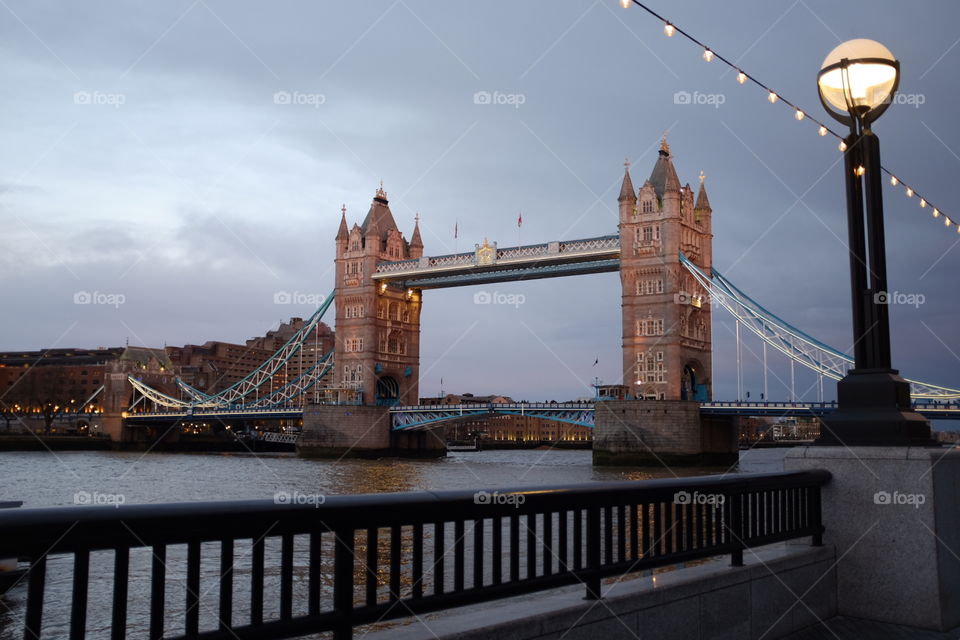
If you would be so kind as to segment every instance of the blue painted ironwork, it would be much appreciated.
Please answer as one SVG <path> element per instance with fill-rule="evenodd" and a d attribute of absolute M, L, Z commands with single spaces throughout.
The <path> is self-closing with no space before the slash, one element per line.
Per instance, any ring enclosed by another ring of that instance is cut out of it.
<path fill-rule="evenodd" d="M 620 240 L 617 234 L 591 238 L 543 243 L 505 248 L 500 248 L 486 243 L 475 251 L 449 255 L 380 263 L 372 277 L 383 283 L 391 283 L 407 288 L 426 289 L 544 278 L 592 273 L 619 271 Z"/>
<path fill-rule="evenodd" d="M 394 431 L 420 430 L 432 428 L 437 423 L 473 417 L 487 416 L 492 414 L 515 415 L 539 418 L 592 428 L 594 424 L 594 404 L 590 402 L 582 403 L 495 403 L 443 405 L 400 406 L 391 409 L 391 423 Z"/>
<path fill-rule="evenodd" d="M 699 305 L 708 302 L 718 304 L 731 313 L 737 320 L 767 343 L 793 360 L 821 375 L 837 380 L 843 378 L 849 368 L 853 366 L 853 358 L 842 352 L 810 336 L 772 313 L 739 289 L 714 268 L 709 276 L 683 254 L 679 253 L 680 262 L 709 294 L 709 301 L 696 301 Z M 909 379 L 911 387 L 911 395 L 914 400 L 960 400 L 960 389 L 953 389 Z"/>
<path fill-rule="evenodd" d="M 594 402 L 586 403 L 534 403 L 512 404 L 498 403 L 457 405 L 395 406 L 390 409 L 392 430 L 420 430 L 432 428 L 439 423 L 466 418 L 488 416 L 492 414 L 522 415 L 589 427 L 594 427 Z M 139 423 L 163 423 L 177 420 L 230 419 L 297 419 L 303 416 L 303 408 L 291 406 L 277 407 L 195 408 L 187 410 L 149 411 L 129 414 L 128 419 L 134 426 Z M 827 415 L 838 407 L 835 402 L 732 402 L 715 401 L 700 404 L 701 415 L 804 417 Z M 914 409 L 929 419 L 960 420 L 960 402 L 922 402 L 913 404 Z"/>

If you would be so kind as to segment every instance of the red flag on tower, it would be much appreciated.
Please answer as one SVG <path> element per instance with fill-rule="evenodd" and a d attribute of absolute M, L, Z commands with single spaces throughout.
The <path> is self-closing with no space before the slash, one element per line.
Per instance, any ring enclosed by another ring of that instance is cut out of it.
<path fill-rule="evenodd" d="M 522 225 L 522 213 L 520 213 L 518 217 L 518 227 L 521 227 Z"/>

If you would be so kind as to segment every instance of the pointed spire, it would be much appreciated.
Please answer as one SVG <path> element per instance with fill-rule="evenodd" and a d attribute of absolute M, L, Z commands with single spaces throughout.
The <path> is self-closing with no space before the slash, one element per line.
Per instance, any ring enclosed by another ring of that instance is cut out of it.
<path fill-rule="evenodd" d="M 661 199 L 666 192 L 675 192 L 679 193 L 681 186 L 675 169 L 672 162 L 672 158 L 669 146 L 667 142 L 665 133 L 660 145 L 659 156 L 649 179 L 649 182 L 654 186 L 657 196 Z"/>
<path fill-rule="evenodd" d="M 410 246 L 413 247 L 418 247 L 422 248 L 423 244 L 419 227 L 419 213 L 417 213 L 415 217 L 415 227 L 411 237 Z"/>
<path fill-rule="evenodd" d="M 344 203 L 341 209 L 342 215 L 336 239 L 346 241 L 349 235 L 346 221 L 345 217 L 346 211 L 346 207 Z"/>
<path fill-rule="evenodd" d="M 700 186 L 696 201 L 695 208 L 697 210 L 705 210 L 712 211 L 712 210 L 705 188 L 705 183 L 704 185 L 705 176 L 702 170 L 699 177 L 700 179 Z"/>
<path fill-rule="evenodd" d="M 377 190 L 370 208 L 361 226 L 363 233 L 365 237 L 375 232 L 381 239 L 385 239 L 386 235 L 389 231 L 398 229 L 389 207 L 387 197 L 381 180 L 380 186 Z"/>
<path fill-rule="evenodd" d="M 624 163 L 625 171 L 618 202 L 636 202 L 637 200 L 636 194 L 629 171 L 630 165 L 629 159 L 626 159 Z"/>

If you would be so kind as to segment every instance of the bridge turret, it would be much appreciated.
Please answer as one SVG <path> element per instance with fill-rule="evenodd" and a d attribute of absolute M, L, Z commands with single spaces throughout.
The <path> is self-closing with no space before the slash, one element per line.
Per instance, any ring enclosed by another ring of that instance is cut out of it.
<path fill-rule="evenodd" d="M 415 217 L 415 225 L 409 245 L 409 258 L 416 259 L 422 257 L 424 248 L 419 227 L 419 213 Z"/>
<path fill-rule="evenodd" d="M 711 368 L 710 310 L 706 297 L 679 262 L 679 254 L 682 250 L 699 264 L 710 257 L 709 213 L 697 209 L 690 185 L 681 187 L 668 143 L 664 137 L 651 176 L 640 189 L 634 205 L 628 209 L 624 205 L 623 191 L 620 198 L 620 224 L 624 382 L 634 397 L 673 400 L 709 399 Z"/>
<path fill-rule="evenodd" d="M 343 388 L 362 388 L 364 405 L 398 403 L 415 404 L 418 400 L 420 292 L 395 285 L 379 284 L 373 279 L 378 263 L 409 259 L 416 249 L 404 239 L 389 208 L 389 202 L 381 182 L 362 225 L 354 225 L 346 243 L 337 242 L 337 309 L 335 367 L 337 386 Z M 422 254 L 422 241 L 416 228 L 417 250 Z"/>
<path fill-rule="evenodd" d="M 705 175 L 701 170 L 699 178 L 700 180 L 700 185 L 694 210 L 695 218 L 696 222 L 701 226 L 702 234 L 702 252 L 701 254 L 702 266 L 708 274 L 712 264 L 712 208 L 709 201 L 705 187 Z"/>
<path fill-rule="evenodd" d="M 345 244 L 349 241 L 349 234 L 345 216 L 346 212 L 346 205 L 343 204 L 341 209 L 342 215 L 336 239 L 338 246 L 342 243 Z"/>

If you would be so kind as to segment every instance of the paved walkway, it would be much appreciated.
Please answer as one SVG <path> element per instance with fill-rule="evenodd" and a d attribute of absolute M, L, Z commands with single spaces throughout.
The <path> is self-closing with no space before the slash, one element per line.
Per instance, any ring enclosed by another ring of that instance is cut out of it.
<path fill-rule="evenodd" d="M 956 640 L 960 635 L 960 628 L 945 632 L 933 631 L 848 617 L 838 616 L 786 637 L 781 640 L 861 640 L 865 639 L 876 640 Z"/>

